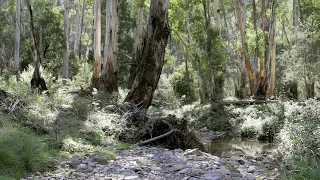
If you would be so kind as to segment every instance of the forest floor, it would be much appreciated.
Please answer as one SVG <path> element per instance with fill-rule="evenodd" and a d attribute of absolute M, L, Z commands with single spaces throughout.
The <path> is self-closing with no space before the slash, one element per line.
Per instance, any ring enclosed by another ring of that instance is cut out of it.
<path fill-rule="evenodd" d="M 229 153 L 222 148 L 222 153 L 214 153 L 208 149 L 209 154 L 195 149 L 180 150 L 180 149 L 171 150 L 163 148 L 165 146 L 147 147 L 141 147 L 114 141 L 121 115 L 109 108 L 122 102 L 121 98 L 125 92 L 121 92 L 120 97 L 102 93 L 84 94 L 74 93 L 76 89 L 58 87 L 47 95 L 31 93 L 28 86 L 11 86 L 3 85 L 2 88 L 14 95 L 4 100 L 1 106 L 0 119 L 6 121 L 0 121 L 0 147 L 0 173 L 5 172 L 8 177 L 31 179 L 185 179 L 278 179 L 281 170 L 273 153 L 266 152 L 258 153 Z M 242 106 L 219 106 L 208 104 L 196 104 L 166 108 L 161 104 L 163 100 L 159 99 L 160 103 L 149 108 L 147 113 L 154 118 L 166 116 L 172 114 L 179 118 L 184 118 L 195 124 L 194 130 L 206 142 L 211 142 L 211 148 L 223 145 L 217 142 L 212 143 L 218 136 L 226 134 L 233 137 L 245 137 L 250 139 L 271 140 L 277 137 L 279 141 L 287 143 L 281 150 L 283 156 L 289 155 L 293 150 L 311 144 L 302 137 L 297 140 L 304 146 L 291 146 L 291 142 L 296 142 L 292 135 L 302 126 L 318 127 L 317 118 L 309 116 L 313 114 L 317 117 L 319 102 L 312 100 L 301 103 L 289 102 Z M 21 145 L 25 145 L 42 154 L 30 154 L 27 148 L 21 153 Z M 234 150 L 242 150 L 257 146 L 250 144 L 239 147 L 235 143 Z M 9 151 L 15 159 L 1 159 L 1 152 L 7 155 Z M 28 153 L 31 161 L 23 161 L 24 155 Z M 15 167 L 18 173 L 10 170 L 15 163 L 20 163 Z M 44 159 L 54 160 L 54 167 Z M 44 164 L 39 164 L 39 157 Z M 284 133 L 278 136 L 279 131 Z M 306 131 L 302 135 L 308 135 Z M 256 151 L 252 149 L 248 151 Z"/>
<path fill-rule="evenodd" d="M 249 180 L 260 179 L 275 179 L 278 174 L 275 159 L 269 154 L 264 154 L 260 156 L 245 156 L 243 155 L 227 157 L 222 155 L 222 157 L 214 156 L 196 149 L 188 149 L 184 151 L 179 149 L 172 150 L 155 147 L 146 147 L 132 146 L 127 149 L 119 149 L 112 140 L 104 142 L 106 149 L 114 151 L 117 157 L 113 160 L 106 160 L 97 154 L 91 153 L 80 156 L 74 153 L 71 159 L 60 162 L 55 171 L 43 173 L 38 172 L 35 174 L 26 178 L 27 180 L 36 179 L 50 180 L 57 179 L 61 180 L 66 179 L 73 179 L 84 180 L 88 179 L 115 180 L 121 179 L 128 180 L 138 180 L 142 179 L 163 180 L 169 179 L 176 180 L 198 180 L 202 179 L 209 180 L 220 180 L 224 179 L 228 180 L 245 179 Z"/>

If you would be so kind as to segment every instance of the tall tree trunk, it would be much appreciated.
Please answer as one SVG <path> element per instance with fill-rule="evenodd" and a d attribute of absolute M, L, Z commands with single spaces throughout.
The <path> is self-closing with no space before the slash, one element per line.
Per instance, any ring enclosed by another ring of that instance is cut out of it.
<path fill-rule="evenodd" d="M 69 23 L 68 18 L 69 12 L 68 14 L 69 8 L 69 0 L 64 0 L 63 8 L 64 10 L 64 26 L 65 44 L 65 49 L 63 55 L 63 67 L 62 76 L 64 79 L 68 79 L 69 69 L 69 61 L 68 50 L 69 46 L 68 39 L 68 31 Z M 62 82 L 65 83 L 65 80 Z"/>
<path fill-rule="evenodd" d="M 144 1 L 146 0 L 141 0 L 139 3 L 138 14 L 137 23 L 137 27 L 135 37 L 134 46 L 133 51 L 131 64 L 130 69 L 130 76 L 129 76 L 127 88 L 129 89 L 131 88 L 134 81 L 137 73 L 137 69 L 139 62 L 139 55 L 141 52 L 141 47 L 143 31 L 143 24 L 142 26 L 143 20 L 143 13 Z"/>
<path fill-rule="evenodd" d="M 188 37 L 187 39 L 188 43 L 186 48 L 187 48 L 186 60 L 185 65 L 186 77 L 187 83 L 190 83 L 190 78 L 188 65 L 188 61 L 189 61 L 191 57 L 190 54 L 192 52 L 191 48 L 192 50 L 191 43 L 191 39 L 190 22 L 191 12 L 192 10 L 190 6 L 189 6 L 188 10 L 188 14 L 186 18 L 187 32 L 187 37 Z M 188 3 L 190 3 L 189 1 Z"/>
<path fill-rule="evenodd" d="M 293 0 L 293 4 L 292 15 L 292 24 L 294 27 L 297 26 L 298 22 L 298 18 L 297 7 L 297 1 L 299 0 Z"/>
<path fill-rule="evenodd" d="M 228 28 L 226 14 L 223 1 L 224 0 L 220 0 L 221 7 L 224 21 L 225 26 L 226 30 Z"/>
<path fill-rule="evenodd" d="M 15 49 L 14 66 L 14 71 L 17 73 L 19 71 L 20 63 L 20 0 L 16 0 L 16 21 L 15 38 Z"/>
<path fill-rule="evenodd" d="M 272 32 L 271 47 L 271 67 L 270 69 L 271 73 L 270 78 L 269 93 L 268 93 L 270 97 L 274 97 L 275 81 L 275 74 L 276 60 L 275 62 L 276 58 L 276 45 L 275 41 L 276 31 L 276 22 L 274 22 L 274 27 Z"/>
<path fill-rule="evenodd" d="M 104 70 L 101 79 L 100 88 L 108 92 L 117 92 L 118 90 L 118 67 L 117 63 L 118 49 L 118 1 L 116 0 L 109 0 L 107 1 L 106 26 L 106 38 L 105 47 L 104 62 L 105 60 L 104 66 Z M 108 13 L 108 9 L 109 7 L 109 11 Z"/>
<path fill-rule="evenodd" d="M 270 80 L 268 92 L 268 96 L 270 97 L 274 97 L 275 81 L 275 75 L 276 57 L 276 43 L 275 39 L 276 35 L 276 2 L 277 1 L 273 0 L 272 9 L 271 21 L 270 24 L 269 41 L 271 60 L 270 58 L 271 63 L 270 70 Z"/>
<path fill-rule="evenodd" d="M 103 75 L 106 71 L 106 65 L 107 57 L 109 53 L 110 40 L 111 36 L 111 23 L 112 19 L 111 12 L 111 2 L 110 0 L 106 0 L 106 19 L 105 38 L 104 51 L 103 62 L 102 73 Z"/>
<path fill-rule="evenodd" d="M 221 34 L 221 24 L 220 15 L 220 11 L 219 0 L 214 0 L 214 11 L 215 25 L 219 31 L 220 36 Z"/>
<path fill-rule="evenodd" d="M 211 34 L 213 30 L 211 26 L 210 5 L 210 1 L 203 0 L 202 2 L 204 10 L 205 28 L 206 28 L 207 36 L 206 49 L 207 57 L 207 61 L 210 67 L 210 92 L 211 100 L 214 100 L 215 96 L 216 98 L 215 89 L 215 85 L 214 72 L 214 68 L 211 62 L 212 54 L 212 47 Z M 208 2 L 208 6 L 207 4 Z"/>
<path fill-rule="evenodd" d="M 40 64 L 39 59 L 40 61 L 38 48 L 36 43 L 34 26 L 33 21 L 33 15 L 31 3 L 31 0 L 26 0 L 27 6 L 28 6 L 29 16 L 30 32 L 32 43 L 32 47 L 34 59 L 34 63 L 35 69 L 33 75 L 33 76 L 30 82 L 32 90 L 33 89 L 37 89 L 41 91 L 46 90 L 47 90 L 46 84 L 44 79 L 40 76 Z"/>
<path fill-rule="evenodd" d="M 143 42 L 140 62 L 137 75 L 130 91 L 125 99 L 125 102 L 131 102 L 135 104 L 140 104 L 141 108 L 146 109 L 151 105 L 152 98 L 155 90 L 157 86 L 161 73 L 164 62 L 165 51 L 170 31 L 168 20 L 168 6 L 169 0 L 152 0 L 150 5 L 149 16 L 147 23 L 146 31 Z"/>
<path fill-rule="evenodd" d="M 258 61 L 257 63 L 258 58 L 259 42 L 258 32 L 257 25 L 257 13 L 256 4 L 255 0 L 252 0 L 253 13 L 252 14 L 253 20 L 253 24 L 256 38 L 255 39 L 256 47 L 255 45 L 254 60 L 254 69 L 255 75 L 257 78 L 258 74 Z"/>
<path fill-rule="evenodd" d="M 43 40 L 42 42 L 43 36 L 43 31 L 42 26 L 40 26 L 39 39 L 39 47 L 40 59 L 40 63 L 42 67 L 44 63 L 44 59 L 43 44 Z"/>
<path fill-rule="evenodd" d="M 21 0 L 21 19 L 20 17 L 21 21 L 20 20 L 21 28 L 21 33 L 24 37 L 25 35 L 25 31 L 26 33 L 25 28 L 25 0 Z"/>
<path fill-rule="evenodd" d="M 86 2 L 86 0 L 83 0 L 82 7 L 81 23 L 79 29 L 80 27 L 79 42 L 79 47 L 78 52 L 79 60 L 81 60 L 82 56 L 82 33 L 83 29 L 84 15 L 85 8 Z M 85 57 L 84 60 L 83 62 L 85 62 Z"/>
<path fill-rule="evenodd" d="M 242 15 L 239 4 L 238 4 L 237 0 L 233 0 L 233 1 L 235 8 L 236 13 L 236 17 L 239 27 L 240 31 L 241 43 L 241 51 L 244 58 L 245 64 L 246 69 L 247 73 L 249 79 L 250 89 L 251 96 L 255 96 L 255 79 L 253 71 L 251 66 L 247 49 L 246 44 L 246 38 L 245 29 L 244 25 L 246 20 L 245 16 L 242 16 Z"/>
<path fill-rule="evenodd" d="M 81 22 L 80 10 L 81 12 L 81 0 L 79 0 L 77 1 L 77 5 L 76 18 L 77 18 L 76 20 L 75 27 L 76 25 L 75 32 L 76 33 L 75 36 L 74 46 L 73 50 L 75 54 L 76 54 L 78 46 L 79 40 L 80 31 L 80 27 L 79 27 L 81 23 L 80 20 Z"/>
<path fill-rule="evenodd" d="M 265 79 L 266 74 L 265 71 L 265 62 L 268 49 L 266 47 L 266 43 L 267 39 L 265 31 L 266 31 L 266 7 L 265 0 L 261 0 L 261 23 L 262 37 L 263 41 L 262 42 L 262 48 L 261 46 L 262 51 L 259 52 L 259 74 L 257 78 L 258 84 L 257 82 L 256 93 L 256 98 L 261 99 L 265 99 L 266 94 Z"/>
<path fill-rule="evenodd" d="M 94 67 L 93 71 L 92 82 L 91 83 L 92 87 L 99 88 L 99 81 L 101 73 L 101 0 L 95 0 L 95 6 L 96 4 L 95 10 L 96 10 L 94 19 L 96 20 L 94 24 L 95 24 L 95 28 L 94 45 L 95 46 L 94 51 Z"/>

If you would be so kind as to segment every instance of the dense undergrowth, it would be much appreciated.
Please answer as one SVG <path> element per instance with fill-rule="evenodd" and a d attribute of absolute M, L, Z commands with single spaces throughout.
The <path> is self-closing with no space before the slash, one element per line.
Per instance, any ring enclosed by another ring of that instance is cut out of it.
<path fill-rule="evenodd" d="M 112 159 L 116 156 L 112 151 L 108 151 L 101 147 L 105 139 L 112 138 L 114 129 L 114 121 L 119 118 L 117 115 L 104 109 L 105 104 L 116 103 L 118 98 L 116 95 L 94 92 L 91 94 L 79 94 L 80 85 L 85 86 L 89 84 L 90 79 L 87 67 L 82 67 L 78 75 L 76 75 L 72 81 L 68 81 L 68 86 L 63 86 L 61 79 L 54 79 L 50 73 L 43 71 L 42 74 L 47 83 L 49 91 L 41 94 L 32 92 L 30 88 L 29 82 L 32 76 L 33 68 L 29 67 L 26 71 L 22 72 L 19 77 L 13 76 L 0 77 L 0 88 L 10 93 L 14 97 L 6 98 L 4 103 L 0 105 L 0 175 L 0 179 L 8 179 L 9 177 L 16 179 L 23 177 L 32 172 L 45 172 L 50 170 L 59 160 L 70 157 L 74 153 L 82 154 L 92 152 L 100 154 L 108 159 Z"/>

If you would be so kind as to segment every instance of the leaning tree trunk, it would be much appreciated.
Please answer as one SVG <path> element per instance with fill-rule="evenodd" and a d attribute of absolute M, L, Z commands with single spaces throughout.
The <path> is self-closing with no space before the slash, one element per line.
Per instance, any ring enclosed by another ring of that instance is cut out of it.
<path fill-rule="evenodd" d="M 116 0 L 107 0 L 106 17 L 106 37 L 104 53 L 104 64 L 103 73 L 101 77 L 100 88 L 108 92 L 117 92 L 118 90 L 118 67 L 117 63 L 118 47 L 118 1 Z"/>
<path fill-rule="evenodd" d="M 35 69 L 33 74 L 33 78 L 32 78 L 30 83 L 32 89 L 38 89 L 40 92 L 47 89 L 45 80 L 40 76 L 40 70 L 39 72 L 40 66 L 40 64 L 39 59 L 40 61 L 39 53 L 36 42 L 35 35 L 33 20 L 33 16 L 31 4 L 30 0 L 26 0 L 26 1 L 28 8 L 29 14 L 30 20 L 29 18 L 30 28 L 30 32 L 31 36 L 33 53 L 34 59 L 34 63 Z"/>
<path fill-rule="evenodd" d="M 151 2 L 145 35 L 144 36 L 140 58 L 140 62 L 137 75 L 134 82 L 132 87 L 125 99 L 126 102 L 131 102 L 135 104 L 140 104 L 141 108 L 146 109 L 150 106 L 154 92 L 157 86 L 161 73 L 164 62 L 165 50 L 170 32 L 168 20 L 168 6 L 169 0 L 152 0 Z"/>

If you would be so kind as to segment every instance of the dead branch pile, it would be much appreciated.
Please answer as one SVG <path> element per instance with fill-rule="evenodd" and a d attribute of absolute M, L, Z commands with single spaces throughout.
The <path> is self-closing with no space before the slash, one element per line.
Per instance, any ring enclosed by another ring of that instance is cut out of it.
<path fill-rule="evenodd" d="M 0 110 L 8 114 L 11 114 L 15 112 L 19 108 L 20 102 L 18 98 L 11 94 L 1 89 L 0 90 Z"/>
<path fill-rule="evenodd" d="M 18 97 L 5 91 L 1 89 L 0 90 L 0 114 L 1 112 L 12 116 L 15 121 L 19 123 L 23 126 L 28 127 L 39 133 L 45 134 L 49 133 L 49 129 L 46 127 L 39 124 L 35 124 L 29 121 L 26 121 L 26 119 L 22 111 L 25 107 L 26 103 L 18 98 Z"/>
<path fill-rule="evenodd" d="M 202 143 L 193 130 L 194 128 L 194 124 L 189 122 L 186 118 L 178 118 L 174 115 L 168 115 L 167 117 L 157 118 L 153 118 L 148 115 L 145 110 L 141 110 L 136 107 L 138 106 L 131 105 L 131 108 L 124 113 L 118 123 L 118 127 L 119 131 L 117 135 L 119 140 L 126 142 L 133 143 L 137 143 L 137 145 L 160 145 L 172 149 L 179 148 L 181 149 L 198 148 L 204 151 L 206 151 Z M 126 107 L 130 107 L 127 103 Z M 123 107 L 121 112 L 124 112 Z"/>

